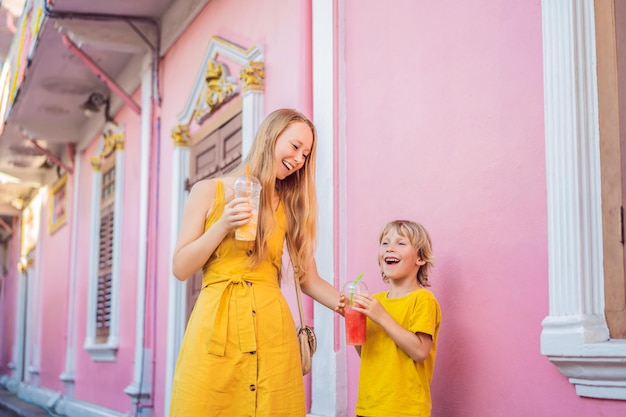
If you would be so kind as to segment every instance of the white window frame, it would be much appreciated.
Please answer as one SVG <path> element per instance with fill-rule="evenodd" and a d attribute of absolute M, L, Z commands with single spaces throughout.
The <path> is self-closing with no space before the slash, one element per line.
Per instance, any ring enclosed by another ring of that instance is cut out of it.
<path fill-rule="evenodd" d="M 542 321 L 541 351 L 575 387 L 578 395 L 588 397 L 626 400 L 626 340 L 611 340 L 604 313 L 604 282 L 601 179 L 600 172 L 600 146 L 594 0 L 542 0 L 544 79 L 545 142 L 546 160 L 549 285 L 549 315 Z"/>
<path fill-rule="evenodd" d="M 91 212 L 91 222 L 89 274 L 87 334 L 83 347 L 95 362 L 108 362 L 115 361 L 119 344 L 120 290 L 123 212 L 124 202 L 124 185 L 125 181 L 124 168 L 124 129 L 109 122 L 105 127 L 104 131 L 117 137 L 114 154 L 110 156 L 115 158 L 116 180 L 114 210 L 114 231 L 112 263 L 112 289 L 111 320 L 109 336 L 106 343 L 96 343 L 96 315 L 99 249 L 99 233 L 94 232 L 99 230 L 101 217 L 101 195 L 102 173 L 100 167 L 94 169 L 92 181 Z M 98 159 L 103 152 L 106 145 L 105 136 L 102 134 Z"/>

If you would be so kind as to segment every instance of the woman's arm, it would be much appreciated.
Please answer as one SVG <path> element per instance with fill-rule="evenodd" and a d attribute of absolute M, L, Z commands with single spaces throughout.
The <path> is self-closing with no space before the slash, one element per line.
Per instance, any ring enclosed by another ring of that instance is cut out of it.
<path fill-rule="evenodd" d="M 318 302 L 324 305 L 330 309 L 341 314 L 343 314 L 344 303 L 340 300 L 340 292 L 333 286 L 322 278 L 318 273 L 315 261 L 313 260 L 307 269 L 307 273 L 301 283 L 301 287 L 303 292 Z"/>
<path fill-rule="evenodd" d="M 227 204 L 221 217 L 205 231 L 204 228 L 207 215 L 213 206 L 216 194 L 215 180 L 203 180 L 194 184 L 187 199 L 183 213 L 182 220 L 177 243 L 174 251 L 172 273 L 180 280 L 185 280 L 202 268 L 227 234 L 233 229 L 248 222 L 251 216 L 251 209 L 244 198 L 234 199 Z"/>

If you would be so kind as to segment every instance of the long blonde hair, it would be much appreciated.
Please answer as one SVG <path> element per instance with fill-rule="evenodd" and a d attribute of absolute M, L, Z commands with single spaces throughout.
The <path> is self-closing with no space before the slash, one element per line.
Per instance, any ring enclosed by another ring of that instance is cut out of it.
<path fill-rule="evenodd" d="M 315 172 L 317 133 L 314 125 L 304 114 L 292 109 L 278 109 L 269 114 L 261 124 L 257 132 L 248 156 L 237 170 L 240 174 L 248 163 L 250 172 L 260 180 L 262 187 L 260 203 L 257 235 L 251 259 L 254 267 L 265 257 L 267 238 L 275 227 L 276 221 L 271 199 L 272 189 L 277 192 L 284 208 L 286 219 L 286 239 L 287 247 L 294 269 L 294 276 L 300 280 L 306 273 L 306 269 L 314 255 L 316 238 L 317 204 L 315 185 Z M 276 180 L 275 148 L 277 139 L 289 125 L 300 122 L 306 123 L 311 129 L 313 140 L 311 148 L 302 168 L 282 180 Z"/>

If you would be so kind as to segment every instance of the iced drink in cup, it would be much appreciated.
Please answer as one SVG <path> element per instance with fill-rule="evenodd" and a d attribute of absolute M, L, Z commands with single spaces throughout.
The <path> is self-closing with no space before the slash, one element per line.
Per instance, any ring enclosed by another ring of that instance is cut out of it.
<path fill-rule="evenodd" d="M 252 211 L 252 216 L 249 222 L 237 228 L 235 232 L 235 239 L 243 241 L 254 241 L 256 237 L 259 205 L 261 190 L 262 187 L 258 179 L 253 176 L 241 176 L 236 179 L 234 184 L 235 198 L 244 197 L 248 198 Z"/>
<path fill-rule="evenodd" d="M 361 275 L 357 280 L 348 282 L 343 286 L 343 292 L 346 298 L 346 306 L 344 310 L 344 314 L 346 335 L 346 345 L 363 345 L 366 340 L 366 316 L 352 308 L 355 304 L 353 297 L 356 294 L 367 294 L 368 292 L 366 285 L 362 282 L 360 282 Z"/>

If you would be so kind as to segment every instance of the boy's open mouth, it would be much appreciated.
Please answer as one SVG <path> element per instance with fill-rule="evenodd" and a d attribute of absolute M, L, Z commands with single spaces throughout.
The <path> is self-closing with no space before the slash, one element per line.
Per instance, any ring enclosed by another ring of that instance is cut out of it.
<path fill-rule="evenodd" d="M 398 258 L 392 257 L 385 257 L 384 260 L 386 264 L 395 264 L 399 262 L 400 260 Z"/>

